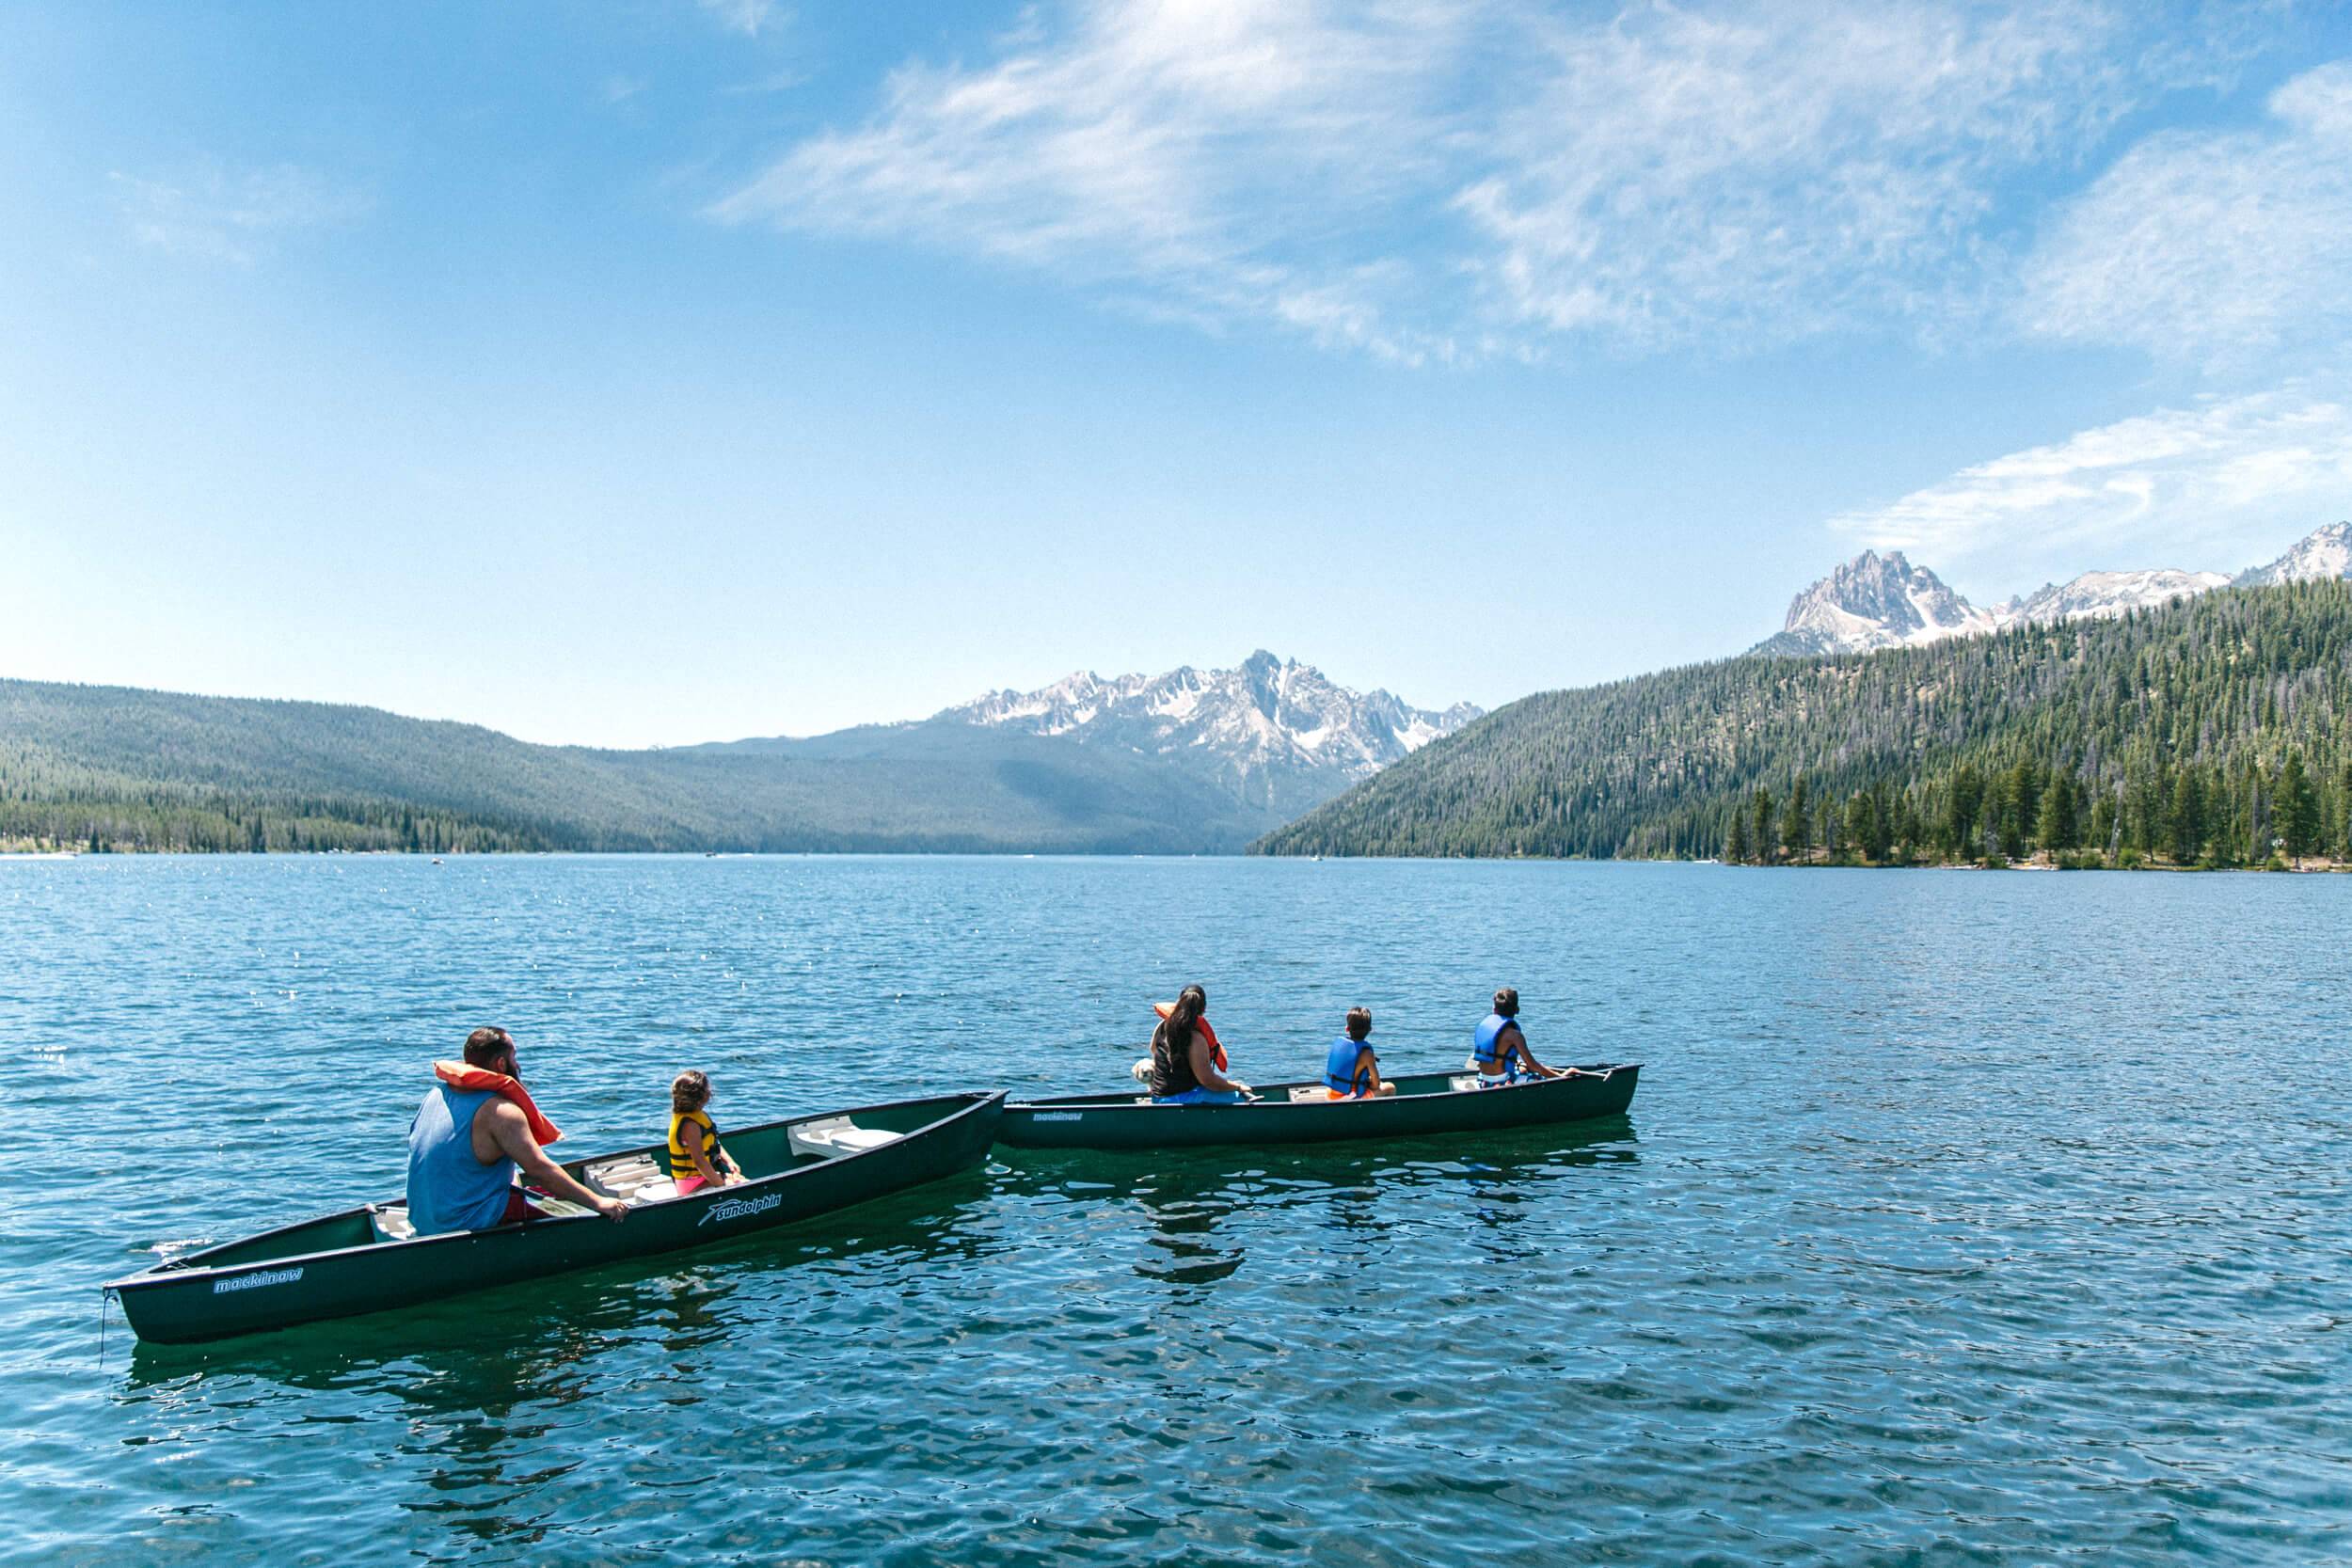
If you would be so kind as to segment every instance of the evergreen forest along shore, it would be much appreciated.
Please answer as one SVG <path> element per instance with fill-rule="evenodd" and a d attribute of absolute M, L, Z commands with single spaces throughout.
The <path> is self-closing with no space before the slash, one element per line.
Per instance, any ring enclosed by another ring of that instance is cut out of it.
<path fill-rule="evenodd" d="M 417 720 L 356 705 L 210 697 L 126 689 L 0 680 L 0 850 L 165 851 L 766 851 L 1183 853 L 1236 851 L 1282 818 L 1240 800 L 1215 781 L 1120 751 L 948 722 L 882 727 L 762 747 L 620 751 L 531 744 L 477 725 Z"/>
<path fill-rule="evenodd" d="M 2352 860 L 2352 581 L 2333 579 L 2220 591 L 2114 619 L 2065 622 L 1865 655 L 1803 657 L 1745 657 L 1521 700 L 1421 751 L 1256 845 L 1267 854 L 1705 858 L 1775 863 L 1947 863 L 2215 866 L 2340 864 Z"/>

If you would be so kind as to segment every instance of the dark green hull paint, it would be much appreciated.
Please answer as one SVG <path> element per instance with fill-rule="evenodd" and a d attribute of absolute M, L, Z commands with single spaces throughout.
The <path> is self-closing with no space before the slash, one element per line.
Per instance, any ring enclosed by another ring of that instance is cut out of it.
<path fill-rule="evenodd" d="M 203 1250 L 109 1285 L 141 1339 L 170 1343 L 203 1341 L 405 1306 L 740 1236 L 838 1211 L 977 1166 L 989 1152 L 1004 1107 L 1001 1093 L 959 1095 L 818 1114 L 743 1130 L 723 1129 L 726 1146 L 752 1180 L 633 1209 L 621 1224 L 589 1213 L 404 1241 L 376 1241 L 370 1209 L 361 1208 Z M 833 1116 L 850 1116 L 862 1126 L 903 1134 L 882 1148 L 829 1158 L 796 1158 L 788 1152 L 788 1129 Z M 576 1179 L 586 1165 L 662 1149 L 652 1144 L 564 1163 Z"/>
<path fill-rule="evenodd" d="M 1289 1102 L 1290 1084 L 1262 1087 L 1260 1101 L 1232 1105 L 1162 1106 L 1140 1102 L 1133 1094 L 1069 1098 L 1008 1105 L 998 1130 L 999 1142 L 1015 1148 L 1139 1150 L 1229 1145 L 1267 1145 L 1412 1137 L 1562 1123 L 1621 1115 L 1629 1109 L 1641 1064 L 1596 1064 L 1583 1070 L 1604 1076 L 1551 1080 L 1496 1089 L 1449 1090 L 1454 1074 L 1398 1076 L 1396 1096 L 1365 1101 Z"/>

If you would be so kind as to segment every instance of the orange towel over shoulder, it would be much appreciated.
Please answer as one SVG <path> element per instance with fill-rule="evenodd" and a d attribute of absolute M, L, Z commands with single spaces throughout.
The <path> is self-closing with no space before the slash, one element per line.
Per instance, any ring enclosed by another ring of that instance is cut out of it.
<path fill-rule="evenodd" d="M 1229 1065 L 1227 1055 L 1208 1020 L 1204 1016 L 1197 1021 L 1196 1026 L 1204 1037 L 1211 1047 L 1214 1064 L 1220 1073 L 1228 1070 Z M 1152 1005 L 1158 1017 L 1164 1021 L 1173 1012 L 1173 1003 L 1156 1003 Z"/>
<path fill-rule="evenodd" d="M 510 1076 L 453 1060 L 437 1060 L 434 1064 L 435 1075 L 444 1084 L 460 1090 L 495 1092 L 516 1105 L 525 1115 L 533 1139 L 544 1147 L 561 1139 L 561 1130 L 541 1113 L 523 1085 Z"/>

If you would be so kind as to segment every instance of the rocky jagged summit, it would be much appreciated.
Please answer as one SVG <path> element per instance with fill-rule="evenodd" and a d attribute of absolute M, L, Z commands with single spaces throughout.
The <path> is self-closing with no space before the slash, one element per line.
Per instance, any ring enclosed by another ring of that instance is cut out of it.
<path fill-rule="evenodd" d="M 2231 582 L 2227 574 L 2164 569 L 2084 573 L 2063 584 L 2048 584 L 2032 594 L 2008 601 L 1993 610 L 1998 625 L 2040 625 L 2073 619 L 2113 619 L 2136 610 L 2156 608 L 2179 597 L 2194 596 Z"/>
<path fill-rule="evenodd" d="M 2235 586 L 2260 586 L 2296 581 L 2352 578 L 2352 521 L 2340 521 L 2314 531 L 2272 562 L 2246 571 L 2233 579 Z"/>
<path fill-rule="evenodd" d="M 1484 710 L 1465 702 L 1438 711 L 1414 707 L 1384 689 L 1359 692 L 1332 681 L 1315 668 L 1260 650 L 1233 669 L 1202 671 L 1188 666 L 1155 676 L 1134 673 L 1106 678 L 1082 671 L 1036 691 L 999 690 L 943 711 L 932 720 L 1004 728 L 1158 755 L 1174 754 L 1209 765 L 1242 798 L 1281 811 L 1296 800 L 1301 810 L 1484 715 Z"/>
<path fill-rule="evenodd" d="M 2352 522 L 2340 521 L 2312 531 L 2272 562 L 2236 575 L 2172 568 L 2090 572 L 1987 609 L 1977 608 L 1925 567 L 1913 565 L 1900 551 L 1866 550 L 1794 597 L 1782 631 L 1756 646 L 1755 653 L 1786 656 L 1833 655 L 1924 644 L 1950 637 L 1996 631 L 2017 625 L 2045 625 L 2068 620 L 2114 618 L 2220 588 L 2352 577 Z"/>
<path fill-rule="evenodd" d="M 1913 565 L 1899 550 L 1882 555 L 1867 549 L 1792 599 L 1783 630 L 1753 650 L 1774 655 L 1836 654 L 1928 643 L 1950 637 L 1997 629 L 1992 615 L 1972 606 L 1928 569 Z"/>

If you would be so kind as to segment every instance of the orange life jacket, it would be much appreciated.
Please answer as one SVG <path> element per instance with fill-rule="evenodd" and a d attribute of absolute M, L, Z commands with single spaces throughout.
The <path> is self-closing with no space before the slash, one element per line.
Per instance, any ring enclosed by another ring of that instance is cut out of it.
<path fill-rule="evenodd" d="M 1196 1021 L 1195 1026 L 1202 1035 L 1211 1048 L 1214 1066 L 1221 1075 L 1228 1070 L 1228 1057 L 1208 1020 L 1204 1016 Z M 1162 1021 L 1166 1021 L 1175 1008 L 1173 1003 L 1158 1003 L 1153 1005 L 1155 1013 Z"/>
<path fill-rule="evenodd" d="M 525 1114 L 532 1138 L 544 1147 L 561 1139 L 561 1130 L 541 1113 L 523 1085 L 510 1076 L 469 1065 L 460 1060 L 437 1060 L 433 1064 L 436 1077 L 445 1085 L 461 1090 L 495 1092 L 516 1105 Z"/>

